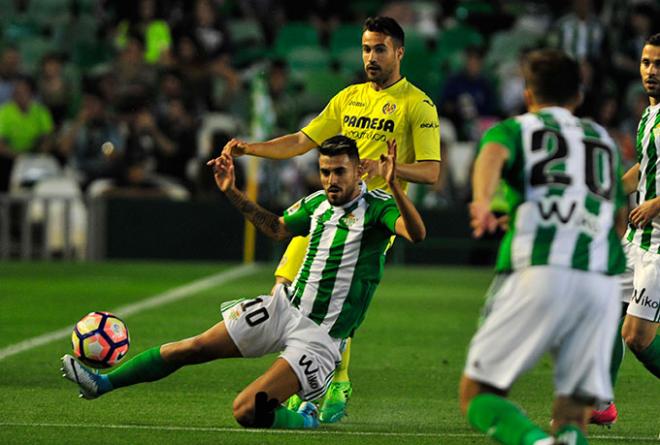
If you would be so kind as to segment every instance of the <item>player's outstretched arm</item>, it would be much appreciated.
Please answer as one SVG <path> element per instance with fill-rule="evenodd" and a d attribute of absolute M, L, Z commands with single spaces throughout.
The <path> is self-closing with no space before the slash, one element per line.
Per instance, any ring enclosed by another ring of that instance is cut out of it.
<path fill-rule="evenodd" d="M 639 163 L 635 163 L 622 177 L 623 187 L 624 193 L 627 195 L 633 192 L 637 189 L 639 181 L 639 170 L 640 166 Z"/>
<path fill-rule="evenodd" d="M 230 140 L 224 147 L 222 153 L 233 156 L 250 155 L 272 159 L 288 159 L 301 154 L 305 153 L 317 145 L 316 143 L 306 136 L 303 132 L 299 132 L 275 138 L 265 142 L 257 142 L 249 143 L 235 138 Z"/>
<path fill-rule="evenodd" d="M 505 147 L 499 144 L 490 142 L 485 144 L 478 156 L 475 162 L 472 179 L 473 189 L 473 199 L 469 206 L 470 216 L 470 223 L 473 230 L 473 235 L 478 238 L 484 235 L 486 232 L 493 233 L 496 229 L 498 225 L 498 221 L 494 214 L 490 210 L 492 198 L 498 186 L 501 176 L 501 172 L 505 162 L 508 158 L 509 152 Z"/>
<path fill-rule="evenodd" d="M 440 174 L 440 161 L 420 161 L 410 164 L 397 164 L 397 176 L 402 179 L 410 182 L 424 184 L 434 184 L 438 181 Z"/>
<path fill-rule="evenodd" d="M 426 229 L 423 221 L 419 213 L 410 199 L 409 199 L 397 180 L 396 147 L 396 141 L 392 140 L 388 142 L 388 155 L 381 155 L 379 162 L 379 169 L 384 172 L 384 177 L 391 191 L 401 215 L 397 220 L 395 226 L 396 233 L 411 242 L 416 243 L 425 239 L 426 233 Z"/>
<path fill-rule="evenodd" d="M 263 208 L 256 203 L 250 200 L 239 190 L 235 187 L 235 177 L 233 160 L 231 156 L 227 154 L 222 154 L 221 156 L 206 163 L 213 168 L 215 181 L 219 189 L 224 193 L 232 204 L 258 229 L 266 235 L 277 240 L 284 240 L 290 238 L 292 235 L 287 228 L 282 218 L 271 212 Z"/>
<path fill-rule="evenodd" d="M 435 184 L 439 178 L 440 170 L 440 161 L 420 161 L 410 164 L 397 164 L 397 177 L 406 181 L 423 184 Z M 367 159 L 362 159 L 361 164 L 363 169 L 367 175 L 365 179 L 367 181 L 373 177 L 378 176 L 385 177 L 385 173 L 382 169 L 382 164 L 378 161 Z"/>

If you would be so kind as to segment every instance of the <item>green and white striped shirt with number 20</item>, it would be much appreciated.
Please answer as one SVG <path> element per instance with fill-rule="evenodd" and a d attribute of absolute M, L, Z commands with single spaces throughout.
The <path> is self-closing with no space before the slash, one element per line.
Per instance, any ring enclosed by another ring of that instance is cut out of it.
<path fill-rule="evenodd" d="M 645 202 L 657 197 L 660 190 L 660 175 L 658 171 L 658 153 L 660 146 L 660 104 L 648 107 L 643 114 L 638 127 L 636 143 L 636 153 L 639 166 L 639 180 L 636 197 L 636 202 L 638 206 Z M 655 217 L 652 222 L 642 229 L 637 229 L 630 224 L 625 236 L 626 240 L 638 246 L 644 250 L 660 254 L 660 217 Z"/>
<path fill-rule="evenodd" d="M 386 248 L 391 237 L 395 232 L 395 225 L 400 213 L 392 196 L 380 189 L 362 193 L 358 198 L 342 206 L 334 206 L 329 203 L 324 191 L 317 192 L 296 203 L 285 212 L 284 221 L 290 231 L 296 235 L 310 235 L 309 244 L 301 267 L 292 285 L 291 302 L 308 317 L 326 329 L 333 338 L 346 338 L 351 336 L 363 320 L 369 304 L 383 273 Z"/>
<path fill-rule="evenodd" d="M 552 265 L 613 275 L 624 271 L 625 259 L 615 228 L 616 211 L 624 205 L 620 159 L 616 144 L 603 128 L 592 121 L 575 117 L 567 109 L 559 107 L 547 107 L 535 113 L 530 113 L 507 119 L 488 130 L 482 138 L 480 148 L 490 141 L 508 148 L 510 156 L 504 166 L 502 176 L 509 186 L 507 200 L 511 209 L 509 228 L 501 243 L 496 266 L 497 271 L 504 272 L 537 265 Z"/>

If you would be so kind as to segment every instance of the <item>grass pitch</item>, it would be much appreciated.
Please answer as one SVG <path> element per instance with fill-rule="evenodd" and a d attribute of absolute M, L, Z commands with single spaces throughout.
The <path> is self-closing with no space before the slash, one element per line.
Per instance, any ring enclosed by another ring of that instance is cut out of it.
<path fill-rule="evenodd" d="M 231 417 L 231 402 L 238 392 L 267 368 L 275 356 L 258 359 L 234 359 L 185 368 L 162 381 L 120 390 L 93 401 L 78 400 L 75 386 L 60 377 L 58 357 L 71 350 L 69 338 L 63 338 L 0 360 L 0 444 L 166 443 L 170 444 L 311 444 L 326 443 L 359 444 L 490 444 L 490 440 L 475 433 L 458 413 L 457 388 L 469 339 L 474 332 L 483 297 L 493 273 L 488 269 L 431 267 L 407 268 L 388 266 L 364 324 L 354 340 L 350 371 L 354 386 L 348 417 L 339 424 L 324 426 L 314 432 L 256 431 L 241 429 Z M 50 263 L 0 263 L 0 352 L 21 341 L 66 327 L 91 310 L 111 310 L 167 291 L 235 265 L 176 263 Z M 272 286 L 272 267 L 266 265 L 250 275 L 198 293 L 182 300 L 141 311 L 125 318 L 131 333 L 130 357 L 154 345 L 194 335 L 218 321 L 220 301 L 263 294 Z M 590 427 L 591 444 L 635 444 L 658 443 L 660 384 L 628 353 L 617 386 L 619 421 L 611 430 Z M 519 381 L 510 395 L 541 425 L 549 424 L 552 395 L 552 367 L 546 358 L 534 370 Z"/>

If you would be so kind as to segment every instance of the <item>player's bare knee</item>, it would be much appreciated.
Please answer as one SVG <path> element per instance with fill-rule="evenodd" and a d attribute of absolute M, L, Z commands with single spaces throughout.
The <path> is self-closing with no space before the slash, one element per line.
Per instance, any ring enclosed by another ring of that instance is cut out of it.
<path fill-rule="evenodd" d="M 638 331 L 628 331 L 623 333 L 623 338 L 627 346 L 634 352 L 640 352 L 645 350 L 650 344 L 653 338 L 654 337 L 649 338 Z"/>

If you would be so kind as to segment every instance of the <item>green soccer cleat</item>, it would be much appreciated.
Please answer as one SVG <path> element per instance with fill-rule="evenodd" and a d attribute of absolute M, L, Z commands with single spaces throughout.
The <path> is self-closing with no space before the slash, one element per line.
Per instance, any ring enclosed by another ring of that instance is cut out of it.
<path fill-rule="evenodd" d="M 295 394 L 291 396 L 290 396 L 285 405 L 286 408 L 292 411 L 298 411 L 298 410 L 300 406 L 303 402 L 301 398 L 296 394 Z"/>
<path fill-rule="evenodd" d="M 319 419 L 321 423 L 335 423 L 341 420 L 346 414 L 346 407 L 349 399 L 352 393 L 352 385 L 350 381 L 344 382 L 332 382 L 324 398 L 321 406 Z"/>

